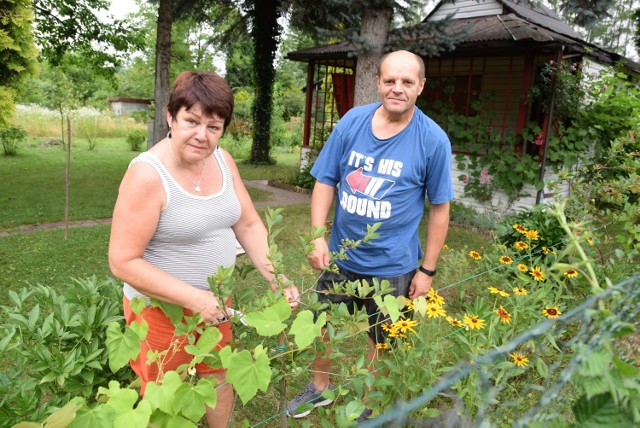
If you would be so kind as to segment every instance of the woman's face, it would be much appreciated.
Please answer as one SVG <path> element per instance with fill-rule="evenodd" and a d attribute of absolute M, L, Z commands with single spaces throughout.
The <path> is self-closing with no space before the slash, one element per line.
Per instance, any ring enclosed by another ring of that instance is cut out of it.
<path fill-rule="evenodd" d="M 199 103 L 188 109 L 181 107 L 174 119 L 167 111 L 167 119 L 171 127 L 172 141 L 177 152 L 179 152 L 186 162 L 196 162 L 207 157 L 215 150 L 224 130 L 224 120 L 216 115 L 206 116 L 203 112 Z"/>

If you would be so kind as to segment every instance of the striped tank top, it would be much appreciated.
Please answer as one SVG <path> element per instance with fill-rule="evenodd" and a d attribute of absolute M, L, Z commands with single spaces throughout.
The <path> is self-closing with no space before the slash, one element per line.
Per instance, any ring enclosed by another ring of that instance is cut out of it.
<path fill-rule="evenodd" d="M 192 286 L 200 289 L 209 290 L 207 278 L 217 272 L 219 266 L 230 267 L 235 263 L 236 255 L 235 235 L 231 228 L 241 216 L 241 207 L 235 192 L 230 171 L 224 160 L 220 147 L 214 151 L 214 158 L 221 168 L 223 181 L 221 189 L 217 194 L 206 196 L 199 196 L 188 193 L 179 185 L 156 156 L 147 152 L 141 154 L 133 160 L 130 165 L 143 161 L 153 166 L 160 176 L 166 197 L 166 206 L 160 216 L 156 230 L 144 253 L 144 259 L 157 267 Z M 129 299 L 144 296 L 133 287 L 124 282 L 124 295 Z"/>

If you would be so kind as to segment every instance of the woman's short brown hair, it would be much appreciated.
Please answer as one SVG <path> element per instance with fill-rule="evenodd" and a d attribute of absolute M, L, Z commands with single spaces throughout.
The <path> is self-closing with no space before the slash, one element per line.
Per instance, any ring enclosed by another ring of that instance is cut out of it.
<path fill-rule="evenodd" d="M 233 112 L 234 102 L 233 94 L 227 82 L 217 74 L 209 71 L 184 71 L 177 76 L 174 82 L 167 107 L 171 117 L 175 119 L 179 110 L 184 106 L 186 110 L 199 103 L 205 115 L 210 116 L 214 114 L 224 120 L 224 129 L 226 129 L 231 120 Z"/>

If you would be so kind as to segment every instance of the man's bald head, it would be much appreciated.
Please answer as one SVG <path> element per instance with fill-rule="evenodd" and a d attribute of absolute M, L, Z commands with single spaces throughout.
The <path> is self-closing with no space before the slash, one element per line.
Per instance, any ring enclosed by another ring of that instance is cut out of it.
<path fill-rule="evenodd" d="M 391 61 L 398 58 L 409 59 L 413 59 L 418 64 L 419 68 L 419 75 L 420 79 L 424 79 L 426 74 L 424 62 L 420 56 L 416 55 L 411 52 L 404 50 L 400 50 L 398 51 L 390 52 L 382 56 L 378 67 L 377 76 L 380 76 L 382 67 L 385 61 Z"/>

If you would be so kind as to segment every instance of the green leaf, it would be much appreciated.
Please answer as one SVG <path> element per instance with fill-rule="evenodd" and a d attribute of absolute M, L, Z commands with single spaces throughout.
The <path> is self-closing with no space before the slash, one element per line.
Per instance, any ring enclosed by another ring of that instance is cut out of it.
<path fill-rule="evenodd" d="M 365 410 L 365 405 L 359 401 L 355 400 L 348 403 L 345 409 L 347 420 L 352 421 L 359 417 L 361 413 Z"/>
<path fill-rule="evenodd" d="M 139 398 L 139 394 L 135 390 L 126 388 L 120 388 L 119 382 L 111 381 L 109 384 L 109 389 L 101 388 L 100 392 L 109 397 L 109 399 L 106 406 L 112 409 L 117 414 L 123 413 L 132 410 L 135 404 Z"/>
<path fill-rule="evenodd" d="M 63 407 L 59 409 L 47 418 L 44 424 L 47 428 L 64 428 L 68 426 L 75 417 L 78 410 L 84 406 L 84 399 L 80 398 L 74 398 Z"/>
<path fill-rule="evenodd" d="M 248 313 L 245 318 L 248 324 L 256 329 L 257 333 L 262 336 L 274 336 L 282 332 L 287 326 L 283 323 L 291 314 L 291 308 L 285 299 L 278 299 L 275 304 L 259 312 Z"/>
<path fill-rule="evenodd" d="M 113 421 L 118 414 L 111 408 L 107 406 L 99 406 L 92 409 L 86 410 L 82 409 L 78 412 L 76 417 L 67 428 L 113 428 Z"/>
<path fill-rule="evenodd" d="M 290 329 L 290 334 L 295 336 L 295 344 L 301 349 L 310 345 L 316 337 L 322 337 L 322 329 L 326 322 L 326 313 L 323 312 L 318 315 L 318 320 L 314 323 L 314 317 L 312 312 L 308 310 L 304 310 L 299 312 Z"/>
<path fill-rule="evenodd" d="M 140 344 L 137 335 L 130 328 L 126 328 L 123 335 L 119 323 L 115 321 L 109 324 L 107 331 L 107 349 L 109 353 L 109 367 L 114 373 L 129 363 L 129 359 L 135 359 L 138 355 L 140 351 Z"/>
<path fill-rule="evenodd" d="M 158 409 L 170 415 L 176 415 L 177 413 L 174 407 L 175 392 L 183 383 L 178 374 L 174 371 L 167 372 L 162 380 L 162 384 L 158 384 L 155 382 L 148 383 L 145 393 L 144 400 L 148 401 L 151 406 L 152 410 Z"/>
<path fill-rule="evenodd" d="M 206 353 L 210 353 L 220 342 L 222 338 L 222 334 L 218 328 L 208 327 L 202 333 L 197 341 L 196 346 L 199 350 Z"/>
<path fill-rule="evenodd" d="M 113 427 L 142 428 L 146 428 L 149 424 L 150 417 L 152 413 L 152 409 L 148 401 L 142 400 L 136 408 L 123 413 L 118 414 L 117 418 L 113 422 Z"/>
<path fill-rule="evenodd" d="M 153 299 L 151 301 L 152 306 L 160 308 L 171 320 L 173 325 L 176 326 L 181 323 L 184 316 L 184 310 L 182 307 L 162 301 Z"/>
<path fill-rule="evenodd" d="M 622 427 L 629 427 L 634 425 L 616 404 L 609 392 L 592 397 L 589 399 L 584 395 L 573 405 L 573 409 L 576 419 L 577 425 L 583 428 L 599 428 Z"/>
<path fill-rule="evenodd" d="M 613 357 L 613 363 L 619 371 L 622 376 L 626 378 L 632 378 L 636 377 L 640 375 L 640 368 L 626 362 L 617 357 Z"/>
<path fill-rule="evenodd" d="M 205 413 L 206 409 L 205 404 L 212 408 L 216 406 L 217 398 L 216 383 L 215 379 L 204 378 L 199 380 L 195 386 L 187 383 L 182 384 L 175 393 L 175 404 L 176 410 L 180 412 L 186 417 L 193 421 L 198 422 Z"/>
<path fill-rule="evenodd" d="M 542 358 L 536 358 L 535 362 L 535 366 L 538 373 L 542 378 L 547 378 L 548 376 L 548 367 Z"/>
<path fill-rule="evenodd" d="M 587 357 L 583 363 L 579 368 L 579 373 L 584 376 L 601 376 L 607 374 L 609 371 L 611 358 L 611 354 L 603 348 L 600 348 L 588 354 Z"/>
<path fill-rule="evenodd" d="M 266 392 L 271 378 L 271 372 L 269 359 L 261 345 L 254 349 L 254 357 L 246 350 L 239 352 L 235 352 L 230 356 L 227 367 L 227 382 L 233 385 L 236 391 L 244 404 L 254 397 L 259 389 Z"/>
<path fill-rule="evenodd" d="M 40 315 L 40 308 L 39 304 L 36 304 L 31 310 L 29 313 L 28 326 L 31 331 L 35 330 L 35 327 Z"/>
<path fill-rule="evenodd" d="M 130 305 L 131 309 L 134 314 L 138 315 L 143 311 L 147 304 L 146 300 L 147 299 L 142 297 L 139 297 L 135 298 L 130 301 Z"/>

